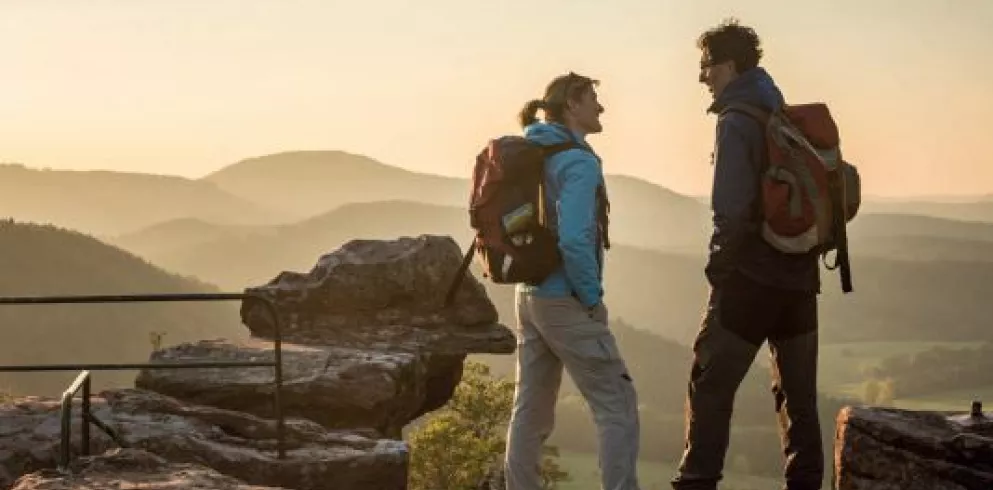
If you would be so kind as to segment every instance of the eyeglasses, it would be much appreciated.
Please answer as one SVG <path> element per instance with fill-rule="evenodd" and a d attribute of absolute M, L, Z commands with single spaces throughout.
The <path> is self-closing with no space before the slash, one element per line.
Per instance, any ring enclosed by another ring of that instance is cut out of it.
<path fill-rule="evenodd" d="M 722 60 L 720 61 L 712 59 L 709 59 L 700 61 L 700 70 L 706 69 L 713 68 L 713 67 L 724 63 L 730 60 Z"/>

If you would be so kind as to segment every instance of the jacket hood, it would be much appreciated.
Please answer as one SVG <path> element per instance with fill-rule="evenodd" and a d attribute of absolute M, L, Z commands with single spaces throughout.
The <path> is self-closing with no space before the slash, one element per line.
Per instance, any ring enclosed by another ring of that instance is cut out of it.
<path fill-rule="evenodd" d="M 573 133 L 565 126 L 561 124 L 552 122 L 536 122 L 524 128 L 524 137 L 539 144 L 544 146 L 568 142 L 570 137 L 585 147 L 589 147 L 583 140 Z"/>
<path fill-rule="evenodd" d="M 746 71 L 730 82 L 718 98 L 708 107 L 708 112 L 718 113 L 729 104 L 734 102 L 755 105 L 770 111 L 780 108 L 784 103 L 784 97 L 772 78 L 763 67 L 755 67 Z"/>

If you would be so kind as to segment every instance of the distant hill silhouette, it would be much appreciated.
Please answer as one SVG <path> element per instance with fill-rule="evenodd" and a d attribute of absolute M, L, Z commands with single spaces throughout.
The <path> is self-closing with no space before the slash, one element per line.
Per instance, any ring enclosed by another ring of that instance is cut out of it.
<path fill-rule="evenodd" d="M 210 174 L 202 179 L 232 194 L 283 212 L 299 219 L 314 216 L 348 203 L 388 200 L 413 200 L 430 203 L 453 205 L 468 199 L 468 188 L 465 180 L 415 172 L 385 164 L 365 156 L 341 151 L 293 151 L 245 159 Z"/>
<path fill-rule="evenodd" d="M 854 235 L 850 240 L 850 246 L 853 250 L 857 250 L 860 256 L 913 261 L 943 261 L 966 262 L 981 262 L 988 263 L 993 262 L 993 242 L 980 240 L 973 240 L 910 235 L 901 237 L 889 236 L 866 236 Z"/>
<path fill-rule="evenodd" d="M 152 261 L 165 269 L 203 278 L 228 289 L 237 289 L 267 281 L 282 269 L 309 270 L 318 256 L 334 249 L 353 238 L 389 239 L 401 235 L 415 235 L 423 233 L 452 234 L 463 245 L 469 236 L 466 213 L 458 208 L 400 201 L 381 202 L 343 205 L 335 210 L 294 224 L 250 229 L 219 226 L 207 233 L 202 226 L 186 227 L 171 223 L 151 229 L 149 238 L 142 233 L 131 235 L 124 240 L 110 242 Z M 177 243 L 191 243 L 190 247 L 169 249 L 160 255 L 158 242 Z M 171 230 L 178 232 L 177 236 L 169 238 L 160 231 Z"/>
<path fill-rule="evenodd" d="M 900 213 L 866 213 L 861 215 L 849 225 L 849 229 L 854 237 L 936 237 L 959 240 L 993 242 L 993 224 L 978 222 L 972 222 L 963 219 L 939 218 L 931 216 Z"/>
<path fill-rule="evenodd" d="M 226 336 L 235 338 L 244 335 L 237 312 L 237 304 L 216 303 L 159 303 L 48 305 L 0 305 L 0 325 L 3 329 L 3 341 L 0 345 L 1 364 L 105 362 L 146 362 L 151 348 L 151 332 L 163 332 L 165 344 L 195 339 Z M 217 288 L 203 282 L 169 273 L 119 249 L 107 245 L 89 236 L 48 225 L 23 224 L 10 220 L 1 220 L 0 229 L 0 296 L 217 292 Z M 0 374 L 0 391 L 54 395 L 62 392 L 77 372 L 32 374 Z M 95 372 L 95 387 L 115 383 L 132 384 L 134 372 Z"/>
<path fill-rule="evenodd" d="M 171 176 L 103 171 L 76 171 L 31 169 L 22 165 L 6 164 L 0 166 L 0 217 L 11 217 L 19 221 L 45 223 L 82 231 L 99 236 L 121 234 L 171 219 L 193 217 L 220 223 L 257 224 L 272 224 L 282 220 L 279 216 L 252 202 L 224 192 L 211 183 Z"/>
<path fill-rule="evenodd" d="M 891 200 L 874 200 L 865 202 L 865 209 L 870 212 L 877 213 L 889 213 L 910 214 L 967 221 L 973 221 L 989 223 L 993 223 L 993 198 L 989 196 L 981 196 L 974 200 L 962 201 L 912 200 L 895 199 Z"/>
<path fill-rule="evenodd" d="M 611 204 L 610 223 L 612 240 L 631 246 L 690 252 L 694 253 L 706 246 L 708 232 L 711 225 L 709 209 L 694 199 L 635 177 L 607 174 L 605 178 Z"/>
<path fill-rule="evenodd" d="M 993 262 L 993 223 L 969 222 L 924 216 L 912 215 L 867 213 L 858 217 L 849 227 L 851 248 L 859 255 L 903 260 L 926 261 Z"/>
<path fill-rule="evenodd" d="M 986 324 L 993 313 L 993 303 L 976 299 L 993 292 L 993 285 L 987 280 L 993 273 L 993 263 L 920 260 L 895 260 L 853 249 L 856 294 L 841 296 L 836 273 L 824 273 L 823 320 L 826 341 L 874 339 L 964 340 L 993 338 Z M 191 274 L 232 289 L 267 281 L 283 270 L 308 270 L 317 257 L 354 238 L 387 238 L 424 233 L 450 234 L 465 247 L 470 237 L 465 209 L 399 201 L 347 205 L 324 215 L 291 225 L 269 228 L 255 235 L 221 236 L 181 252 L 155 256 L 139 249 L 133 251 L 170 270 Z M 689 342 L 698 328 L 708 287 L 703 279 L 704 250 L 691 254 L 632 247 L 618 240 L 608 255 L 607 300 L 612 312 L 636 325 L 682 342 Z M 488 286 L 504 320 L 512 323 L 512 288 Z M 901 243 L 905 238 L 896 234 L 890 243 Z"/>
<path fill-rule="evenodd" d="M 383 201 L 410 201 L 428 204 L 464 207 L 468 201 L 469 180 L 414 172 L 382 163 L 364 156 L 340 151 L 301 151 L 275 154 L 244 160 L 206 176 L 205 180 L 232 194 L 301 218 L 315 217 L 347 204 Z M 609 175 L 606 178 L 612 204 L 612 236 L 620 242 L 636 246 L 692 250 L 703 246 L 701 238 L 709 220 L 706 207 L 691 198 L 639 179 L 627 176 Z M 466 168 L 470 172 L 471 161 L 467 159 Z"/>
<path fill-rule="evenodd" d="M 967 196 L 949 196 L 939 195 L 904 198 L 898 197 L 882 197 L 870 195 L 864 195 L 860 212 L 867 214 L 894 215 L 911 215 L 960 221 L 993 223 L 993 194 L 980 194 Z M 694 196 L 700 203 L 709 205 L 710 195 Z"/>
<path fill-rule="evenodd" d="M 125 249 L 132 250 L 142 250 L 143 254 L 148 256 L 165 257 L 175 254 L 183 254 L 199 245 L 222 239 L 234 239 L 240 236 L 255 235 L 273 229 L 259 226 L 216 224 L 194 218 L 181 218 L 153 225 L 143 229 L 105 240 Z"/>

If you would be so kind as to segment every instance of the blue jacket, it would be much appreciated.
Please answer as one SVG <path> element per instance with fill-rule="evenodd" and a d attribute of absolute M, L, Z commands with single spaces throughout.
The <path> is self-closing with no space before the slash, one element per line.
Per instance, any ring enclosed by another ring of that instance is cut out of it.
<path fill-rule="evenodd" d="M 712 285 L 718 285 L 734 271 L 739 271 L 764 284 L 791 289 L 814 290 L 819 289 L 819 272 L 816 254 L 790 255 L 779 253 L 761 238 L 757 211 L 760 197 L 759 176 L 767 157 L 764 127 L 752 117 L 738 112 L 728 112 L 718 118 L 714 151 L 714 176 L 712 192 L 712 203 L 714 227 L 706 273 Z M 709 108 L 707 112 L 718 113 L 732 102 L 741 102 L 757 106 L 768 111 L 779 109 L 784 103 L 784 97 L 767 71 L 759 66 L 742 73 L 727 86 Z"/>
<path fill-rule="evenodd" d="M 602 267 L 603 249 L 597 238 L 597 211 L 596 190 L 604 181 L 600 161 L 586 142 L 574 135 L 572 137 L 584 147 L 559 152 L 547 160 L 545 171 L 546 193 L 546 211 L 550 225 L 557 229 L 563 264 L 538 286 L 518 285 L 518 289 L 545 296 L 569 296 L 575 293 L 584 306 L 591 307 L 601 301 L 603 295 L 602 278 Z M 548 145 L 568 142 L 570 129 L 555 123 L 538 122 L 524 128 L 524 137 L 541 145 Z"/>

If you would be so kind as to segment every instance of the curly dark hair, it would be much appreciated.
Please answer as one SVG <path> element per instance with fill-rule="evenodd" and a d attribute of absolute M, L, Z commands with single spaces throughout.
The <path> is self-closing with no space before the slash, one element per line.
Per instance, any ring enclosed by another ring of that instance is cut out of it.
<path fill-rule="evenodd" d="M 761 40 L 753 28 L 741 25 L 736 18 L 727 18 L 717 26 L 706 31 L 699 36 L 696 43 L 698 49 L 709 51 L 711 63 L 720 63 L 733 60 L 737 74 L 757 66 L 763 52 L 760 46 Z"/>

